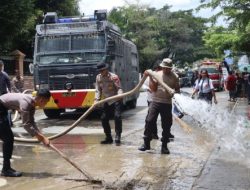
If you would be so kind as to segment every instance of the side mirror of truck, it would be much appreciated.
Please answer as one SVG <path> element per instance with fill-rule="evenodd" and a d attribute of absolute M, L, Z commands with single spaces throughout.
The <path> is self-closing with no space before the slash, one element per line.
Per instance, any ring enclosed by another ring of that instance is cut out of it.
<path fill-rule="evenodd" d="M 29 65 L 29 70 L 32 75 L 34 72 L 34 65 L 35 64 L 31 63 Z"/>

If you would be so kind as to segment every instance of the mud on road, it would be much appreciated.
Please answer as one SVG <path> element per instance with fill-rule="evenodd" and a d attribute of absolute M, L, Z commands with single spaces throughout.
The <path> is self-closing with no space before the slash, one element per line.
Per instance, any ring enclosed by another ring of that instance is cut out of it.
<path fill-rule="evenodd" d="M 194 121 L 190 118 L 186 116 L 185 121 L 195 129 L 189 134 L 182 129 L 178 124 L 174 123 L 172 131 L 175 136 L 175 140 L 169 144 L 171 155 L 164 155 L 160 154 L 161 144 L 160 140 L 153 140 L 151 143 L 152 150 L 145 152 L 141 152 L 137 149 L 142 143 L 145 115 L 147 112 L 147 106 L 139 107 L 124 113 L 122 142 L 121 146 L 111 145 L 101 145 L 99 142 L 104 138 L 99 119 L 93 119 L 83 122 L 81 126 L 71 132 L 72 133 L 52 141 L 53 144 L 79 166 L 96 179 L 102 181 L 102 185 L 88 183 L 84 181 L 85 177 L 78 171 L 56 153 L 40 145 L 34 144 L 16 144 L 12 161 L 13 167 L 25 173 L 22 178 L 7 178 L 7 184 L 0 188 L 4 190 L 17 189 L 21 190 L 34 189 L 38 190 L 71 189 L 162 189 L 187 190 L 191 189 L 195 180 L 200 174 L 204 165 L 209 157 L 211 151 L 214 147 L 214 140 L 209 134 L 200 129 Z M 54 130 L 58 127 L 62 127 L 64 123 L 60 121 L 41 119 L 38 123 L 50 126 L 48 133 Z M 54 126 L 57 122 L 61 122 L 60 126 Z M 162 125 L 158 120 L 158 126 Z M 113 120 L 111 123 L 114 129 Z M 159 134 L 161 133 L 160 126 L 159 129 Z"/>

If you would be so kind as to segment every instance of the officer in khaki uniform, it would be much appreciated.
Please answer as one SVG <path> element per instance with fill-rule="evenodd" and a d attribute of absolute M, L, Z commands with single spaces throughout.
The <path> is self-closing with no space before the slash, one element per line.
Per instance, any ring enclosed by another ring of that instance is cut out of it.
<path fill-rule="evenodd" d="M 28 94 L 18 93 L 8 93 L 0 96 L 0 138 L 2 141 L 3 161 L 3 165 L 1 173 L 2 176 L 11 177 L 18 177 L 22 176 L 22 173 L 13 169 L 10 161 L 12 156 L 14 143 L 14 137 L 9 121 L 8 114 L 8 110 L 10 109 L 19 111 L 21 115 L 22 121 L 23 126 L 26 130 L 31 136 L 35 136 L 39 141 L 44 143 L 44 145 L 49 146 L 50 142 L 48 138 L 43 135 L 40 130 L 37 126 L 35 122 L 34 116 L 35 112 L 35 107 L 38 106 L 42 108 L 46 105 L 49 100 L 51 96 L 49 90 L 45 89 L 41 89 L 37 91 L 36 97 L 32 97 L 32 96 Z"/>
<path fill-rule="evenodd" d="M 172 136 L 170 132 L 171 132 L 172 120 L 172 96 L 160 85 L 149 75 L 150 80 L 149 82 L 149 86 L 152 92 L 152 101 L 150 104 L 148 114 L 145 121 L 144 144 L 138 149 L 141 151 L 145 151 L 150 149 L 150 142 L 152 139 L 152 133 L 153 129 L 152 127 L 156 123 L 158 115 L 161 114 L 162 130 L 163 128 L 161 142 L 162 140 L 161 154 L 170 154 L 167 144 Z M 157 77 L 162 79 L 164 83 L 165 83 L 171 88 L 175 90 L 175 92 L 180 92 L 179 79 L 177 75 L 172 70 L 172 60 L 168 58 L 165 58 L 160 65 L 162 68 L 162 70 L 154 73 Z M 145 70 L 144 75 L 148 76 L 149 74 Z"/>
<path fill-rule="evenodd" d="M 97 75 L 96 80 L 96 87 L 95 102 L 99 101 L 102 97 L 104 99 L 118 94 L 122 94 L 123 93 L 120 82 L 119 77 L 115 74 L 108 71 L 108 65 L 104 63 L 99 63 L 97 66 L 97 70 L 101 73 Z M 105 140 L 101 141 L 101 144 L 112 144 L 113 142 L 109 121 L 113 114 L 114 114 L 115 126 L 115 133 L 116 131 L 115 142 L 116 144 L 120 144 L 121 138 L 122 129 L 121 108 L 121 100 L 113 102 L 108 102 L 104 103 L 102 111 L 101 119 L 104 132 L 106 136 Z"/>

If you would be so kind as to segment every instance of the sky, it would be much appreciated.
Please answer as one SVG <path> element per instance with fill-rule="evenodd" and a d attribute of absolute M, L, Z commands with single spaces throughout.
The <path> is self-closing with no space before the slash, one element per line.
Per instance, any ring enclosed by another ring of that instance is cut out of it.
<path fill-rule="evenodd" d="M 138 2 L 141 4 L 145 4 L 155 8 L 158 9 L 162 8 L 163 6 L 167 4 L 171 6 L 171 11 L 184 10 L 192 9 L 198 7 L 200 3 L 200 0 L 80 0 L 79 5 L 81 14 L 82 12 L 85 16 L 94 14 L 94 10 L 101 9 L 107 9 L 109 12 L 112 8 L 126 5 L 125 1 L 131 3 L 136 4 L 134 3 Z M 219 11 L 217 10 L 213 11 L 209 9 L 202 9 L 201 11 L 193 13 L 197 16 L 203 17 L 207 18 Z M 216 25 L 226 25 L 226 22 L 222 20 L 224 19 L 223 18 L 219 18 Z"/>
<path fill-rule="evenodd" d="M 79 6 L 80 8 L 80 12 L 85 14 L 85 16 L 89 15 L 89 16 L 94 14 L 94 10 L 101 9 L 107 9 L 109 12 L 112 8 L 126 5 L 125 1 L 131 3 L 135 4 L 135 2 L 139 2 L 141 4 L 145 4 L 155 8 L 158 9 L 162 8 L 163 6 L 167 4 L 171 6 L 171 11 L 184 10 L 192 9 L 198 7 L 200 3 L 200 0 L 80 0 Z M 194 12 L 195 16 L 205 17 L 206 18 L 210 17 L 217 12 L 218 12 L 218 9 L 214 11 L 210 9 L 202 9 L 202 10 L 198 12 Z M 227 26 L 227 24 L 223 17 L 222 17 L 217 20 L 217 21 L 216 25 L 220 25 Z"/>
<path fill-rule="evenodd" d="M 125 0 L 130 3 L 134 3 L 138 1 L 141 3 L 139 4 L 146 4 L 150 6 L 151 7 L 156 7 L 154 8 L 158 9 L 162 8 L 165 5 L 167 4 L 172 6 L 171 10 L 173 11 L 180 10 L 180 9 L 183 10 L 194 8 L 198 6 L 199 4 L 199 0 L 136 0 Z M 122 6 L 126 4 L 124 0 L 80 0 L 79 7 L 80 5 L 80 11 L 86 15 L 93 15 L 94 10 L 99 9 L 107 9 L 109 12 L 113 7 L 117 7 Z"/>

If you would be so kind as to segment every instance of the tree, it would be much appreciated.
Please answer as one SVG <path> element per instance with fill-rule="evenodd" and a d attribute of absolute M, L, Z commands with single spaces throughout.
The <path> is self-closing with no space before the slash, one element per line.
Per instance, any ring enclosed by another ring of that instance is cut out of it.
<path fill-rule="evenodd" d="M 214 9 L 219 7 L 222 10 L 217 14 L 212 17 L 213 18 L 217 18 L 221 15 L 227 16 L 226 17 L 230 24 L 228 28 L 236 35 L 237 35 L 237 40 L 236 42 L 234 37 L 234 43 L 231 48 L 235 50 L 236 51 L 242 52 L 242 51 L 247 53 L 250 54 L 250 23 L 250 4 L 249 0 L 215 0 L 211 1 L 205 0 L 201 0 L 202 5 L 198 8 L 212 8 Z"/>
<path fill-rule="evenodd" d="M 203 31 L 206 29 L 205 24 L 206 20 L 201 18 L 194 17 L 191 10 L 189 11 L 185 11 L 171 12 L 169 6 L 167 5 L 158 10 L 145 6 L 140 5 L 129 5 L 125 7 L 120 7 L 112 10 L 109 15 L 109 20 L 117 24 L 121 29 L 125 37 L 132 41 L 136 44 L 139 51 L 140 63 L 140 68 L 142 71 L 153 66 L 155 62 L 166 57 L 171 57 L 181 68 L 185 62 L 192 62 L 198 59 L 202 56 L 210 54 L 209 50 L 205 48 L 202 39 Z"/>
<path fill-rule="evenodd" d="M 5 52 L 12 51 L 15 46 L 15 39 L 20 35 L 18 34 L 22 33 L 25 29 L 26 31 L 29 20 L 32 16 L 33 15 L 34 5 L 32 0 L 21 0 L 23 1 L 15 0 L 1 0 L 0 13 L 0 21 L 1 25 L 0 32 L 0 53 L 2 54 Z"/>
<path fill-rule="evenodd" d="M 228 30 L 228 29 L 221 27 L 212 27 L 206 32 L 203 38 L 205 42 L 205 45 L 210 48 L 216 53 L 217 57 L 222 57 L 224 54 L 224 50 L 230 49 L 232 50 L 236 50 L 238 46 L 239 39 L 240 39 L 238 35 L 237 36 L 237 31 Z"/>
<path fill-rule="evenodd" d="M 35 34 L 35 25 L 41 21 L 44 13 L 49 12 L 56 12 L 60 15 L 66 16 L 79 15 L 78 0 L 60 0 L 62 1 L 52 0 L 1 0 L 0 13 L 0 21 L 1 25 L 0 30 L 0 54 L 5 54 L 16 49 L 18 49 L 25 53 L 28 57 L 32 57 L 32 50 L 31 43 L 32 45 L 32 40 Z"/>
<path fill-rule="evenodd" d="M 61 1 L 55 0 L 33 0 L 35 1 L 35 5 L 36 9 L 38 9 L 44 12 L 44 13 L 51 12 L 57 12 L 58 15 L 63 16 L 72 16 L 79 15 L 79 5 L 78 7 L 79 0 L 59 0 Z"/>

